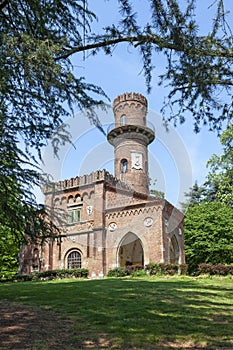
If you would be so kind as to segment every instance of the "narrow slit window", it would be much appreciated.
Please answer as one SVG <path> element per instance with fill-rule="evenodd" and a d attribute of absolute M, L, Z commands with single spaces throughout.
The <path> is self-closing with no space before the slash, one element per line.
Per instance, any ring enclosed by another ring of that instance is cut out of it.
<path fill-rule="evenodd" d="M 128 170 L 128 161 L 126 159 L 122 159 L 121 162 L 121 173 L 126 173 Z"/>
<path fill-rule="evenodd" d="M 127 125 L 126 124 L 126 115 L 122 115 L 120 119 L 120 122 L 121 126 Z"/>

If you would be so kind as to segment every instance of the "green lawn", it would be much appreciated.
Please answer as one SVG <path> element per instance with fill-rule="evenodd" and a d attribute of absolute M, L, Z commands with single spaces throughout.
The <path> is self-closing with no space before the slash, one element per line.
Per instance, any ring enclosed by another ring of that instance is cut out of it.
<path fill-rule="evenodd" d="M 96 280 L 73 280 L 42 282 L 30 282 L 6 284 L 0 284 L 0 300 L 2 304 L 10 303 L 23 304 L 41 310 L 46 310 L 47 315 L 51 314 L 69 323 L 72 330 L 69 347 L 60 347 L 60 349 L 99 349 L 103 348 L 116 349 L 203 349 L 208 350 L 233 349 L 233 278 L 195 278 L 186 277 L 154 278 L 139 278 L 108 279 Z M 31 349 L 51 349 L 46 344 L 46 339 L 42 339 L 40 346 L 31 344 Z"/>

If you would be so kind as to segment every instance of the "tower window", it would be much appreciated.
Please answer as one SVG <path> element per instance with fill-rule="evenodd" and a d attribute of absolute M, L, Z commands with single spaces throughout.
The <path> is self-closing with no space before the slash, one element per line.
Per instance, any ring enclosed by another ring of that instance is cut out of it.
<path fill-rule="evenodd" d="M 81 208 L 75 208 L 77 209 L 68 210 L 68 224 L 72 224 L 75 223 L 80 222 L 81 218 Z"/>
<path fill-rule="evenodd" d="M 128 161 L 126 159 L 122 159 L 121 162 L 121 173 L 126 173 L 128 170 Z"/>
<path fill-rule="evenodd" d="M 126 124 L 126 115 L 122 115 L 120 119 L 120 122 L 121 126 L 127 125 Z"/>
<path fill-rule="evenodd" d="M 81 255 L 78 251 L 74 251 L 72 252 L 68 255 L 67 262 L 68 269 L 79 268 L 81 268 Z"/>

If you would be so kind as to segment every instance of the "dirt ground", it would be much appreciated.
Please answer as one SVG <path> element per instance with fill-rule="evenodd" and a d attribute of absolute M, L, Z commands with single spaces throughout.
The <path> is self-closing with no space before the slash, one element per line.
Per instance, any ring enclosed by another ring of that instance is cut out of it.
<path fill-rule="evenodd" d="M 35 308 L 31 308 L 14 303 L 0 303 L 0 350 L 12 349 L 16 350 L 21 349 L 28 350 L 41 349 L 69 349 L 80 348 L 78 344 L 71 344 L 73 325 L 71 320 L 63 319 L 58 315 L 50 310 L 48 311 Z"/>

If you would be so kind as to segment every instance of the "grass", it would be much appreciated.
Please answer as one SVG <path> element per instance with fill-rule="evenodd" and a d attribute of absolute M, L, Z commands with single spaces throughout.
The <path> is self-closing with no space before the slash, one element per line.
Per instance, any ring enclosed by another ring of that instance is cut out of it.
<path fill-rule="evenodd" d="M 140 278 L 105 279 L 99 280 L 68 280 L 45 282 L 31 282 L 7 284 L 0 285 L 0 299 L 2 303 L 23 304 L 41 310 L 46 310 L 47 316 L 51 313 L 51 319 L 55 321 L 54 314 L 58 318 L 71 323 L 72 333 L 69 339 L 69 347 L 65 346 L 59 349 L 85 349 L 89 348 L 96 349 L 106 348 L 113 349 L 154 349 L 158 350 L 171 349 L 203 349 L 208 350 L 233 349 L 233 278 L 193 278 L 185 277 L 153 278 Z M 30 349 L 52 349 L 52 347 L 46 347 L 46 338 L 39 347 L 30 347 Z"/>

